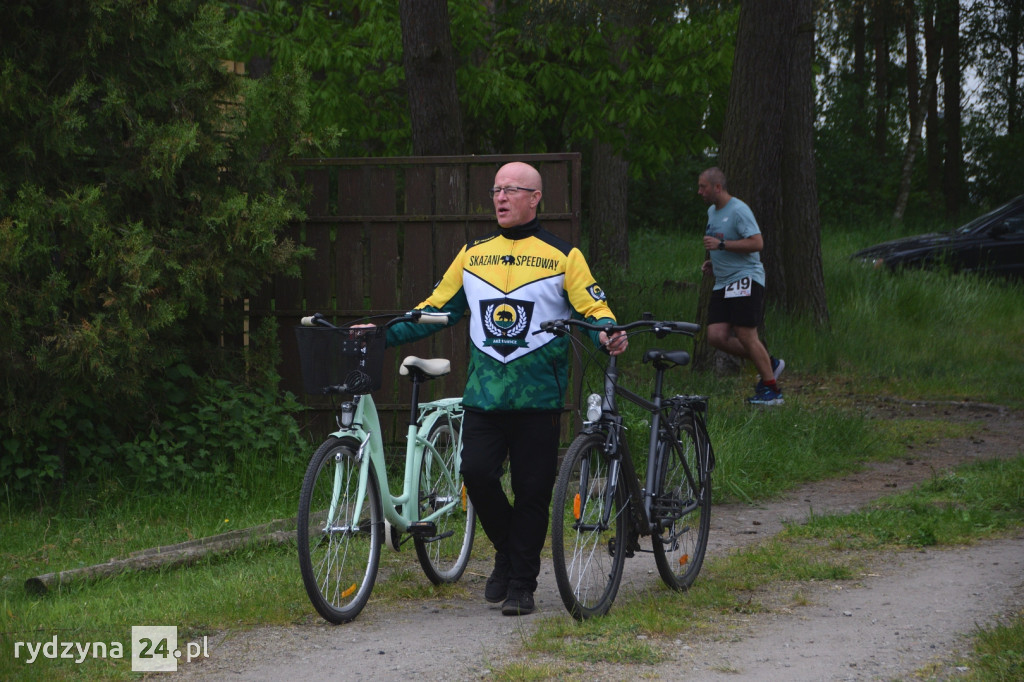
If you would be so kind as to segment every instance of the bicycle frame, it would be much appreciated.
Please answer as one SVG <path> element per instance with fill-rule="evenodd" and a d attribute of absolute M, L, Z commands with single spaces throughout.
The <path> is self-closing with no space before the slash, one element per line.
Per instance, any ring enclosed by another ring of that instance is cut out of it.
<path fill-rule="evenodd" d="M 361 324 L 339 329 L 318 313 L 304 318 L 296 331 L 307 394 L 352 396 L 337 406 L 337 429 L 318 447 L 307 466 L 300 491 L 297 534 L 299 563 L 304 587 L 316 611 L 330 623 L 347 623 L 357 616 L 369 600 L 380 566 L 380 554 L 385 543 L 397 552 L 405 541 L 412 539 L 417 559 L 433 585 L 453 583 L 461 579 L 470 558 L 475 527 L 475 514 L 462 485 L 460 469 L 463 410 L 461 397 L 419 403 L 420 385 L 451 371 L 448 359 L 404 358 L 400 372 L 412 381 L 403 477 L 398 495 L 391 492 L 380 418 L 371 392 L 380 387 L 385 338 L 381 325 Z M 448 315 L 414 310 L 390 320 L 384 328 L 400 322 L 447 323 Z M 327 332 L 303 332 L 303 327 L 328 327 Z M 373 332 L 358 331 L 373 326 Z"/>
<path fill-rule="evenodd" d="M 418 518 L 418 504 L 409 504 L 416 490 L 423 460 L 416 455 L 422 449 L 427 449 L 433 458 L 439 455 L 427 438 L 437 422 L 445 418 L 457 437 L 457 451 L 461 459 L 461 427 L 463 413 L 460 398 L 445 398 L 420 404 L 414 399 L 407 432 L 403 490 L 397 495 L 392 494 L 388 478 L 379 418 L 372 395 L 353 396 L 351 404 L 354 411 L 351 426 L 345 427 L 339 423 L 339 430 L 331 434 L 336 437 L 353 437 L 361 443 L 356 456 L 360 464 L 358 493 L 354 509 L 363 509 L 370 467 L 374 469 L 380 489 L 384 518 L 400 532 L 406 532 L 411 524 L 418 521 L 432 521 L 448 511 L 454 504 L 462 504 L 460 499 L 446 501 L 443 506 L 424 518 Z M 335 499 L 342 481 L 335 480 Z M 343 404 L 342 411 L 349 409 Z M 333 518 L 335 509 L 329 514 Z"/>
<path fill-rule="evenodd" d="M 622 581 L 624 561 L 638 552 L 651 551 L 660 576 L 668 587 L 677 591 L 688 589 L 699 573 L 706 551 L 710 522 L 712 454 L 706 427 L 707 398 L 703 396 L 664 395 L 665 372 L 689 362 L 688 352 L 650 348 L 643 354 L 642 362 L 654 364 L 655 380 L 650 400 L 618 384 L 619 375 L 615 353 L 604 364 L 602 394 L 589 396 L 583 429 L 572 441 L 563 460 L 553 494 L 552 539 L 553 568 L 562 602 L 577 621 L 606 614 L 611 607 Z M 642 320 L 619 325 L 603 325 L 572 319 L 543 322 L 539 331 L 564 335 L 572 325 L 593 332 L 605 332 L 609 337 L 641 327 L 660 338 L 672 333 L 694 335 L 700 327 L 688 322 L 654 320 L 647 312 Z M 619 397 L 638 406 L 649 415 L 648 458 L 644 480 L 640 480 L 625 434 L 627 424 L 617 405 Z M 641 535 L 651 537 L 650 550 L 641 548 Z"/>
<path fill-rule="evenodd" d="M 655 492 L 661 488 L 661 459 L 668 455 L 659 448 L 663 429 L 662 420 L 665 404 L 661 395 L 665 369 L 656 369 L 653 398 L 649 400 L 617 384 L 618 375 L 616 358 L 611 356 L 604 375 L 604 393 L 602 397 L 602 415 L 600 420 L 590 426 L 590 430 L 603 431 L 606 439 L 605 451 L 610 454 L 608 498 L 604 507 L 606 516 L 601 523 L 607 525 L 612 508 L 611 502 L 622 479 L 621 470 L 625 467 L 625 480 L 630 498 L 641 500 L 642 504 L 629 506 L 633 511 L 632 522 L 642 535 L 649 535 L 659 530 L 654 512 Z M 622 417 L 617 408 L 616 394 L 641 407 L 651 415 L 647 468 L 644 488 L 638 488 L 638 478 L 628 443 L 622 436 Z M 707 402 L 702 398 L 693 398 L 688 401 L 693 408 L 696 436 L 702 457 L 710 457 L 710 441 L 707 435 L 704 414 Z M 698 488 L 693 473 L 681 457 L 688 480 L 693 489 Z M 674 441 L 670 441 L 673 448 L 679 447 Z"/>

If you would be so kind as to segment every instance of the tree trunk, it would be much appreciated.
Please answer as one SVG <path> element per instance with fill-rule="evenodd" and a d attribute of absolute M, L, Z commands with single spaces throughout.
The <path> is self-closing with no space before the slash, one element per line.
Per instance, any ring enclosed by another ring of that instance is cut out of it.
<path fill-rule="evenodd" d="M 762 0 L 741 4 L 732 80 L 720 154 L 720 164 L 726 174 L 730 193 L 749 204 L 763 233 L 765 247 L 761 254 L 766 273 L 768 301 L 793 313 L 810 315 L 821 326 L 828 322 L 820 248 L 820 232 L 813 148 L 814 99 L 812 65 L 814 46 L 812 0 Z M 708 305 L 703 287 L 699 305 L 702 311 Z M 708 366 L 710 358 L 698 358 L 698 365 Z"/>
<path fill-rule="evenodd" d="M 927 185 L 929 194 L 937 203 L 941 196 L 942 150 L 941 122 L 938 110 L 938 89 L 935 82 L 931 82 L 930 96 L 926 99 L 927 109 L 927 119 L 925 140 L 926 144 Z M 926 68 L 926 72 L 938 74 L 942 52 L 938 32 L 935 25 L 934 9 L 926 5 L 923 9 Z"/>
<path fill-rule="evenodd" d="M 919 109 L 916 113 L 911 110 L 911 126 L 905 151 L 896 206 L 893 216 L 895 222 L 902 221 L 908 201 L 913 177 L 913 166 L 917 151 L 921 142 L 921 129 L 927 106 L 927 102 L 931 95 L 935 74 L 929 74 L 926 78 Z"/>
<path fill-rule="evenodd" d="M 1021 73 L 1020 54 L 1022 39 L 1022 16 L 1024 16 L 1024 2 L 1020 0 L 1011 0 L 1007 12 L 1008 19 L 1007 26 L 1007 42 L 1009 62 L 1007 68 L 1006 82 L 1007 126 L 1008 137 L 1013 137 L 1018 130 L 1021 119 L 1019 82 Z"/>
<path fill-rule="evenodd" d="M 872 31 L 874 54 L 875 116 L 873 140 L 876 156 L 880 164 L 884 163 L 887 152 L 888 124 L 888 99 L 889 95 L 888 78 L 889 52 L 888 30 L 889 16 L 889 0 L 873 0 Z"/>
<path fill-rule="evenodd" d="M 285 544 L 296 540 L 296 519 L 280 519 L 257 526 L 184 542 L 175 545 L 158 547 L 131 553 L 128 557 L 121 559 L 112 559 L 108 562 L 30 577 L 24 583 L 26 591 L 33 594 L 44 594 L 54 588 L 74 582 L 92 580 L 116 575 L 131 570 L 165 569 L 194 563 L 212 555 L 231 552 L 248 547 L 269 544 Z"/>
<path fill-rule="evenodd" d="M 866 96 L 867 88 L 866 65 L 866 41 L 865 8 L 863 2 L 857 2 L 854 9 L 853 24 L 851 30 L 851 35 L 853 55 L 853 61 L 852 78 L 855 84 L 855 93 L 858 112 L 866 111 Z M 865 136 L 865 132 L 861 116 L 854 117 L 852 135 L 856 139 L 861 139 Z"/>
<path fill-rule="evenodd" d="M 905 149 L 896 204 L 893 215 L 894 222 L 902 221 L 909 197 L 913 171 L 913 165 L 921 140 L 922 123 L 926 112 L 926 103 L 930 89 L 930 81 L 926 75 L 924 86 L 925 93 L 922 99 L 919 82 L 920 58 L 917 42 L 918 35 L 917 14 L 914 0 L 904 0 L 904 32 L 906 48 L 906 69 L 907 103 L 909 126 L 909 138 Z"/>
<path fill-rule="evenodd" d="M 895 222 L 902 221 L 908 201 L 913 177 L 913 166 L 917 151 L 921 143 L 921 130 L 928 106 L 932 98 L 932 92 L 937 74 L 933 71 L 925 75 L 925 80 L 918 104 L 918 111 L 910 109 L 910 128 L 908 140 L 905 151 L 896 205 L 893 216 Z M 934 64 L 937 69 L 937 60 Z"/>
<path fill-rule="evenodd" d="M 919 84 L 920 62 L 920 53 L 918 43 L 918 18 L 914 0 L 905 0 L 904 7 L 904 31 L 906 47 L 906 75 L 907 95 L 910 129 L 916 128 L 921 129 L 921 118 L 919 101 L 921 88 Z"/>
<path fill-rule="evenodd" d="M 798 0 L 793 35 L 790 41 L 790 70 L 786 90 L 787 98 L 783 121 L 781 188 L 782 204 L 781 223 L 770 238 L 780 243 L 781 249 L 774 250 L 773 257 L 784 264 L 780 271 L 774 267 L 772 275 L 785 285 L 781 289 L 769 279 L 767 284 L 780 291 L 774 300 L 791 313 L 808 316 L 819 326 L 826 327 L 829 321 L 821 255 L 821 233 L 814 148 L 815 97 L 814 86 L 814 21 L 812 0 Z"/>
<path fill-rule="evenodd" d="M 958 218 L 961 206 L 961 200 L 965 193 L 963 163 L 961 128 L 961 99 L 962 87 L 960 63 L 959 10 L 959 0 L 944 0 L 940 6 L 941 22 L 939 26 L 943 46 L 942 75 L 944 92 L 943 105 L 944 110 L 943 127 L 945 134 L 945 148 L 942 189 L 945 200 L 946 215 L 950 218 Z"/>
<path fill-rule="evenodd" d="M 827 320 L 827 310 L 815 301 L 824 302 L 824 287 L 820 272 L 820 224 L 818 219 L 813 144 L 813 12 L 811 0 L 766 0 L 742 4 L 741 8 L 732 81 L 720 156 L 731 193 L 750 204 L 764 236 L 765 248 L 761 255 L 766 271 L 768 300 L 795 312 L 811 313 L 820 321 Z M 793 286 L 785 271 L 790 267 L 796 276 Z"/>
<path fill-rule="evenodd" d="M 464 136 L 456 83 L 454 57 L 447 4 L 446 0 L 400 0 L 399 7 L 402 35 L 403 57 L 411 120 L 413 155 L 456 155 L 464 153 Z"/>
<path fill-rule="evenodd" d="M 588 260 L 592 267 L 600 268 L 604 267 L 627 268 L 629 264 L 628 222 L 627 209 L 629 164 L 621 155 L 616 153 L 611 144 L 594 141 L 591 160 L 591 178 L 589 192 L 589 243 Z"/>

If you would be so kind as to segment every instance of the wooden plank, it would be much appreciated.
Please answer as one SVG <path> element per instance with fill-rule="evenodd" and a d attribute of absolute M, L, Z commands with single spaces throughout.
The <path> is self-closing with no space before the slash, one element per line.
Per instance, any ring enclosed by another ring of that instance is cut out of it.
<path fill-rule="evenodd" d="M 402 258 L 401 263 L 399 307 L 412 309 L 429 296 L 434 285 L 444 273 L 443 269 L 439 271 L 435 268 L 431 257 L 433 240 L 433 225 L 416 223 L 403 225 Z"/>
<path fill-rule="evenodd" d="M 327 168 L 320 169 L 306 169 L 304 176 L 305 183 L 311 188 L 311 198 L 307 206 L 306 211 L 307 215 L 314 216 L 328 215 L 329 195 L 329 173 Z"/>
<path fill-rule="evenodd" d="M 364 309 L 364 292 L 366 288 L 364 272 L 364 251 L 363 228 L 362 224 L 346 224 L 337 226 L 334 253 L 335 294 L 337 310 L 359 311 Z"/>
<path fill-rule="evenodd" d="M 366 213 L 365 206 L 366 188 L 364 178 L 364 168 L 346 168 L 339 169 L 338 176 L 338 216 L 349 216 L 362 215 Z"/>
<path fill-rule="evenodd" d="M 500 229 L 493 215 L 487 219 L 475 219 L 467 223 L 467 239 L 470 240 L 482 237 L 498 229 Z"/>
<path fill-rule="evenodd" d="M 371 309 L 378 310 L 395 309 L 399 307 L 399 225 L 392 223 L 370 223 L 368 227 L 370 259 L 369 296 Z"/>
<path fill-rule="evenodd" d="M 369 169 L 365 179 L 367 193 L 366 198 L 366 214 L 372 216 L 378 216 L 395 215 L 397 203 L 396 186 L 396 169 L 389 167 L 377 167 Z"/>
<path fill-rule="evenodd" d="M 579 244 L 574 241 L 572 237 L 572 225 L 571 221 L 563 220 L 542 220 L 542 224 L 545 229 L 579 248 Z"/>
<path fill-rule="evenodd" d="M 466 212 L 471 215 L 484 214 L 494 215 L 494 205 L 488 191 L 494 185 L 494 177 L 498 167 L 495 163 L 485 165 L 470 165 L 469 170 L 469 178 L 467 208 Z"/>
<path fill-rule="evenodd" d="M 435 210 L 440 213 L 464 215 L 467 205 L 467 179 L 465 167 L 461 166 L 452 167 L 444 166 L 435 169 Z"/>
<path fill-rule="evenodd" d="M 403 215 L 407 217 L 415 215 L 429 216 L 435 213 L 433 203 L 433 168 L 426 166 L 415 166 L 407 169 L 404 176 L 405 184 L 404 190 L 405 208 Z"/>
<path fill-rule="evenodd" d="M 279 369 L 281 376 L 281 389 L 291 392 L 297 396 L 304 395 L 302 380 L 300 358 L 295 334 L 294 327 L 300 324 L 300 316 L 288 317 L 278 317 L 278 327 L 277 332 L 278 346 L 281 351 L 281 363 Z"/>
<path fill-rule="evenodd" d="M 332 251 L 331 226 L 327 225 L 306 223 L 304 231 L 304 244 L 314 249 L 316 254 L 313 258 L 305 260 L 302 265 L 303 280 L 305 285 L 305 308 L 309 313 L 331 309 L 334 305 L 334 292 L 332 286 Z"/>
<path fill-rule="evenodd" d="M 568 166 L 563 163 L 545 163 L 539 169 L 544 183 L 543 200 L 540 208 L 540 212 L 563 213 L 568 211 L 570 207 L 570 201 L 568 181 Z"/>

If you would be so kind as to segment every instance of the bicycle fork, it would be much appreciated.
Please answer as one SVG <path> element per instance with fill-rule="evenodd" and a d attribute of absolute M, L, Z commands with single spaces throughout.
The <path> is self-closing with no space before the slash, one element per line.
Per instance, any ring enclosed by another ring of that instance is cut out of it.
<path fill-rule="evenodd" d="M 574 504 L 574 529 L 580 532 L 602 532 L 610 529 L 613 514 L 621 515 L 625 522 L 625 557 L 632 557 L 639 548 L 639 534 L 636 530 L 643 527 L 638 516 L 642 512 L 633 502 L 639 494 L 629 482 L 635 480 L 635 474 L 630 471 L 631 463 L 625 444 L 619 440 L 619 433 L 614 422 L 619 417 L 613 417 L 608 425 L 605 442 L 600 456 L 607 458 L 607 470 L 599 501 L 591 492 L 593 486 L 600 483 L 600 479 L 595 479 L 592 475 L 590 458 L 580 462 L 579 493 Z M 587 505 L 600 502 L 600 516 L 590 523 L 585 522 Z M 624 482 L 628 486 L 627 494 L 620 498 L 622 505 L 616 510 L 615 501 L 618 495 L 618 486 Z M 616 550 L 614 539 L 609 542 L 608 552 L 614 554 Z"/>

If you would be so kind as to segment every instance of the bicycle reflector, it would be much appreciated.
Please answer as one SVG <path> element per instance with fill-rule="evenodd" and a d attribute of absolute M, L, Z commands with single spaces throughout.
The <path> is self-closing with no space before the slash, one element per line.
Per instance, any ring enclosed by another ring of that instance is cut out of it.
<path fill-rule="evenodd" d="M 345 428 L 349 428 L 352 426 L 354 419 L 355 405 L 351 402 L 347 401 L 341 405 L 341 413 L 339 423 L 340 427 Z"/>
<path fill-rule="evenodd" d="M 596 422 L 601 418 L 602 412 L 601 404 L 602 400 L 600 395 L 596 394 L 591 394 L 587 400 L 586 418 L 588 422 Z"/>

